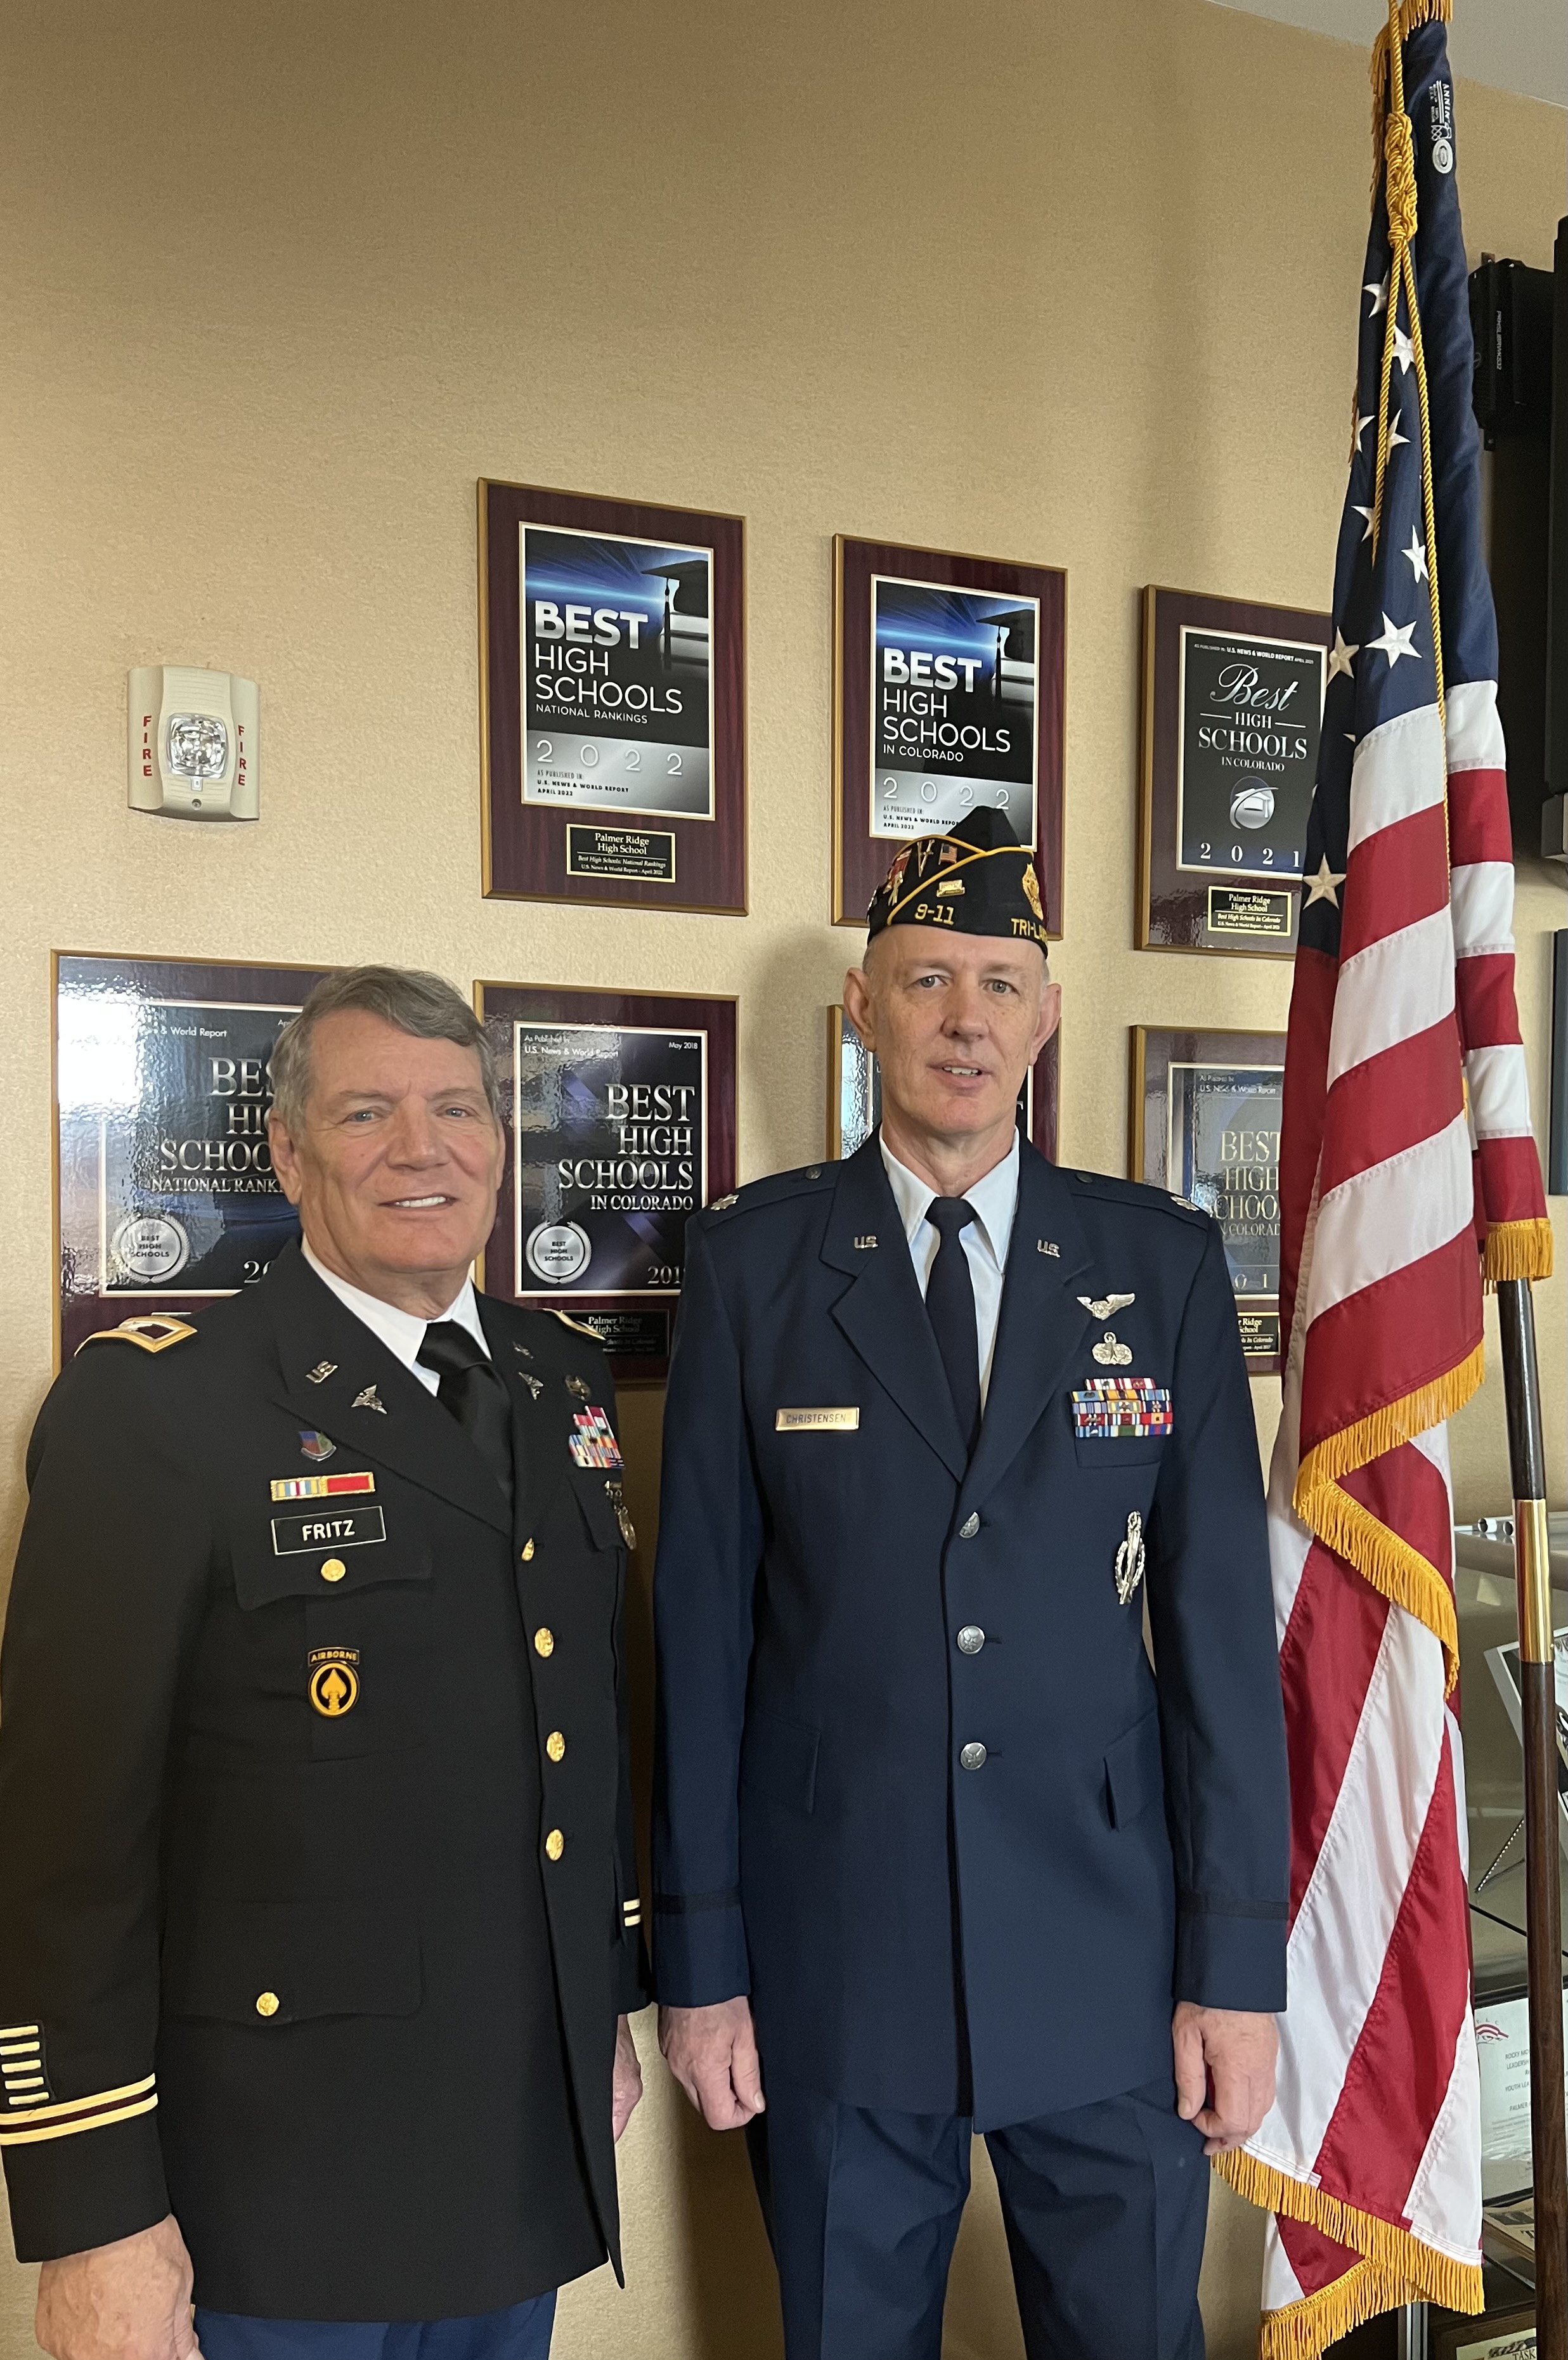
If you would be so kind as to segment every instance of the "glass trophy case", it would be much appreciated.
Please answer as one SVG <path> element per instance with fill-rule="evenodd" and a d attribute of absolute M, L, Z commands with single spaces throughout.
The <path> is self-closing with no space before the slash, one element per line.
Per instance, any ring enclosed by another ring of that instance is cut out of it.
<path fill-rule="evenodd" d="M 1475 2006 L 1482 2096 L 1484 2232 L 1489 2311 L 1505 2306 L 1511 2294 L 1528 2305 L 1534 2280 L 1526 1956 L 1523 1772 L 1517 1683 L 1518 1633 L 1511 1517 L 1501 1515 L 1454 1530 L 1455 1578 L 1461 1664 L 1459 1701 L 1465 1767 Z M 1548 1518 L 1559 1728 L 1559 1841 L 1568 1849 L 1568 1516 L 1559 1511 Z M 1563 1954 L 1568 1972 L 1568 1866 L 1564 1863 Z"/>

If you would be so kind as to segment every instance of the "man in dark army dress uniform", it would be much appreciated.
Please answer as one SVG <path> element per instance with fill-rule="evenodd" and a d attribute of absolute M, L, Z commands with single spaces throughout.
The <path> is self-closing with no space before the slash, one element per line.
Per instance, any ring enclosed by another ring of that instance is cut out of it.
<path fill-rule="evenodd" d="M 609 1380 L 598 1341 L 569 1322 L 475 1295 L 468 1268 L 491 1229 L 505 1149 L 492 1061 L 472 1011 L 438 978 L 369 967 L 322 983 L 274 1052 L 273 1160 L 304 1230 L 251 1290 L 191 1317 L 136 1320 L 87 1344 L 44 1404 L 27 1459 L 31 1495 L 5 1630 L 0 1772 L 0 2126 L 18 2254 L 42 2262 L 37 2335 L 56 2360 L 177 2360 L 199 2346 L 218 2360 L 534 2360 L 548 2350 L 557 2286 L 619 2256 L 614 2145 L 641 2091 L 626 2016 L 646 1997 L 627 1785 L 619 1632 L 627 1538 Z"/>
<path fill-rule="evenodd" d="M 1154 1189 L 1051 1166 L 1018 1135 L 1017 1093 L 1058 1019 L 1034 867 L 995 811 L 902 850 L 872 908 L 866 960 L 846 978 L 845 1006 L 881 1067 L 882 1129 L 854 1158 L 760 1181 L 693 1219 L 669 1392 L 656 1598 L 660 1713 L 655 1815 L 655 1970 L 666 2058 L 712 2125 L 746 2125 L 779 2272 L 789 2360 L 937 2360 L 945 2281 L 977 2129 L 989 2141 L 1030 2360 L 1195 2360 L 1203 2346 L 1196 2300 L 1211 2154 L 1256 2129 L 1270 2103 L 1284 1979 L 1288 1857 L 1285 1758 L 1258 1454 L 1221 1235 L 1209 1217 Z"/>

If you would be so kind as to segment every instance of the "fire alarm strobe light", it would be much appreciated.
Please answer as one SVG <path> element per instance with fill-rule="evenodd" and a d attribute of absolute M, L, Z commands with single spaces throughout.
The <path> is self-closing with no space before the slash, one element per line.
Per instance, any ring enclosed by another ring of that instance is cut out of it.
<path fill-rule="evenodd" d="M 259 815 L 258 691 L 256 683 L 233 675 L 180 666 L 135 668 L 129 675 L 128 729 L 129 801 L 133 809 L 198 820 L 256 820 Z"/>

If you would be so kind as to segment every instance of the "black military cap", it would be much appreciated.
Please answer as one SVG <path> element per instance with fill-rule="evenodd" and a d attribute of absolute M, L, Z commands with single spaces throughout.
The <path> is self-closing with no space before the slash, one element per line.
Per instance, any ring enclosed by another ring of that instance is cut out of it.
<path fill-rule="evenodd" d="M 1043 910 L 1031 852 L 1019 845 L 1006 817 L 993 806 L 977 806 L 946 834 L 918 838 L 901 848 L 867 910 L 868 941 L 893 924 L 929 924 L 975 934 L 1030 940 L 1048 951 Z"/>

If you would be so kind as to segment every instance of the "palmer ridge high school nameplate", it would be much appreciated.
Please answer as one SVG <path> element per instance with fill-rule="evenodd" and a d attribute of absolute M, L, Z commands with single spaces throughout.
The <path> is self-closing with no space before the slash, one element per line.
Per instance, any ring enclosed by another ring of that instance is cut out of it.
<path fill-rule="evenodd" d="M 494 483 L 479 486 L 485 893 L 740 912 L 746 902 L 742 519 Z"/>
<path fill-rule="evenodd" d="M 1032 847 L 1049 934 L 1061 934 L 1065 575 L 1057 570 L 840 538 L 835 541 L 834 922 L 859 925 L 900 841 L 947 831 L 979 803 L 1002 810 L 1020 843 Z"/>
<path fill-rule="evenodd" d="M 601 1335 L 618 1379 L 661 1381 L 667 1367 L 673 1315 L 683 1274 L 685 1229 L 691 1213 L 735 1186 L 735 1001 L 492 983 L 478 986 L 478 1004 L 502 1070 L 509 1134 L 507 1169 L 485 1266 L 489 1290 L 534 1307 L 560 1309 Z"/>
<path fill-rule="evenodd" d="M 1138 946 L 1214 950 L 1264 956 L 1290 956 L 1295 947 L 1307 815 L 1315 777 L 1326 670 L 1327 616 L 1152 588 L 1145 592 L 1139 863 Z"/>
<path fill-rule="evenodd" d="M 88 1335 L 139 1315 L 173 1315 L 256 1282 L 299 1224 L 274 1175 L 267 1132 L 272 1046 L 324 970 L 60 954 L 55 957 L 55 1058 L 58 1118 L 58 1357 L 68 1360 Z"/>

